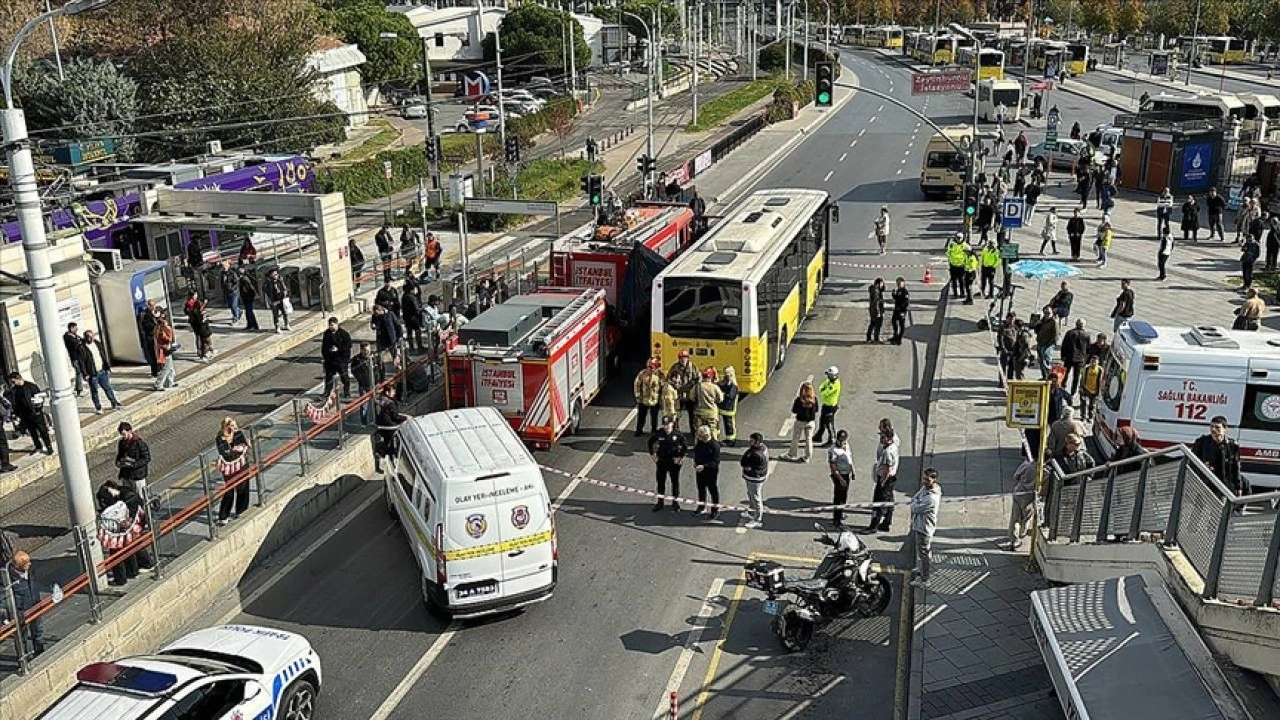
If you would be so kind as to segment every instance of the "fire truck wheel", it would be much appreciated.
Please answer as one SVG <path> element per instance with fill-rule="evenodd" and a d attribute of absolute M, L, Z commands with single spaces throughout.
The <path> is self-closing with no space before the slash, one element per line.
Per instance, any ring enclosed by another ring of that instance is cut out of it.
<path fill-rule="evenodd" d="M 571 414 L 569 428 L 570 434 L 577 435 L 580 429 L 583 407 L 580 399 L 574 402 Z"/>

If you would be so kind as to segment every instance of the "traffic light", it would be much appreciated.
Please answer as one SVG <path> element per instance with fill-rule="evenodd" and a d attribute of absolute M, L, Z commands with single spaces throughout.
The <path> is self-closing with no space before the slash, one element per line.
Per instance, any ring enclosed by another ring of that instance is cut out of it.
<path fill-rule="evenodd" d="M 655 160 L 647 155 L 641 155 L 637 160 L 637 168 L 640 174 L 646 176 L 650 174 L 655 170 L 656 164 Z"/>
<path fill-rule="evenodd" d="M 815 64 L 815 107 L 832 107 L 833 103 L 834 77 L 834 64 L 829 61 L 820 61 Z"/>
<path fill-rule="evenodd" d="M 518 135 L 510 134 L 505 137 L 504 149 L 505 159 L 508 164 L 517 164 L 520 160 L 520 145 Z"/>
<path fill-rule="evenodd" d="M 977 188 L 972 185 L 966 185 L 964 189 L 964 214 L 966 219 L 972 219 L 976 214 L 978 206 L 978 195 Z"/>
<path fill-rule="evenodd" d="M 604 176 L 599 174 L 593 174 L 586 177 L 587 193 L 590 206 L 600 206 L 603 200 Z"/>
<path fill-rule="evenodd" d="M 438 166 L 440 159 L 440 139 L 438 135 L 433 137 L 428 137 L 425 146 L 426 157 L 429 167 L 434 169 Z"/>

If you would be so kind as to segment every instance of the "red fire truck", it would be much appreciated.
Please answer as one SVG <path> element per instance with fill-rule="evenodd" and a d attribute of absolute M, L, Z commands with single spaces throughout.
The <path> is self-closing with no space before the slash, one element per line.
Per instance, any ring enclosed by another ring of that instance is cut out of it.
<path fill-rule="evenodd" d="M 533 293 L 516 296 L 483 312 L 457 331 L 454 343 L 445 354 L 446 397 L 450 408 L 488 406 L 498 408 L 524 438 L 536 448 L 547 449 L 565 432 L 577 432 L 584 407 L 592 401 L 604 383 L 606 347 L 605 327 L 606 307 L 603 289 L 545 288 Z"/>
<path fill-rule="evenodd" d="M 620 334 L 627 328 L 643 326 L 646 335 L 652 281 L 662 268 L 696 239 L 694 214 L 687 206 L 661 203 L 643 203 L 625 211 L 624 218 L 618 225 L 588 224 L 558 239 L 551 248 L 550 267 L 550 283 L 556 286 L 603 289 L 611 312 L 609 328 L 611 352 L 618 350 Z"/>

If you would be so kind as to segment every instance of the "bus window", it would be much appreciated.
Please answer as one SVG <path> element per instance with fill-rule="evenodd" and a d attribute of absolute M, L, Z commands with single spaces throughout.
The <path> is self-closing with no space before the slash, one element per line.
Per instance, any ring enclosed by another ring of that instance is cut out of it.
<path fill-rule="evenodd" d="M 663 287 L 664 299 L 665 332 L 674 337 L 697 337 L 709 339 L 734 339 L 740 336 L 741 330 L 742 290 L 737 282 L 675 278 L 666 281 Z"/>

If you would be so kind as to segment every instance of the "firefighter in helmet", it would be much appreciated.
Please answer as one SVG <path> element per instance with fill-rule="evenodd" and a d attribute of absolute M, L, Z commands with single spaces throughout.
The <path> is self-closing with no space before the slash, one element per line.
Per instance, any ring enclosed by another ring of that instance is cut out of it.
<path fill-rule="evenodd" d="M 705 425 L 711 428 L 713 438 L 718 440 L 719 408 L 724 399 L 723 393 L 716 381 L 717 377 L 716 370 L 712 367 L 708 367 L 702 373 L 702 378 L 695 390 L 695 428 Z"/>

